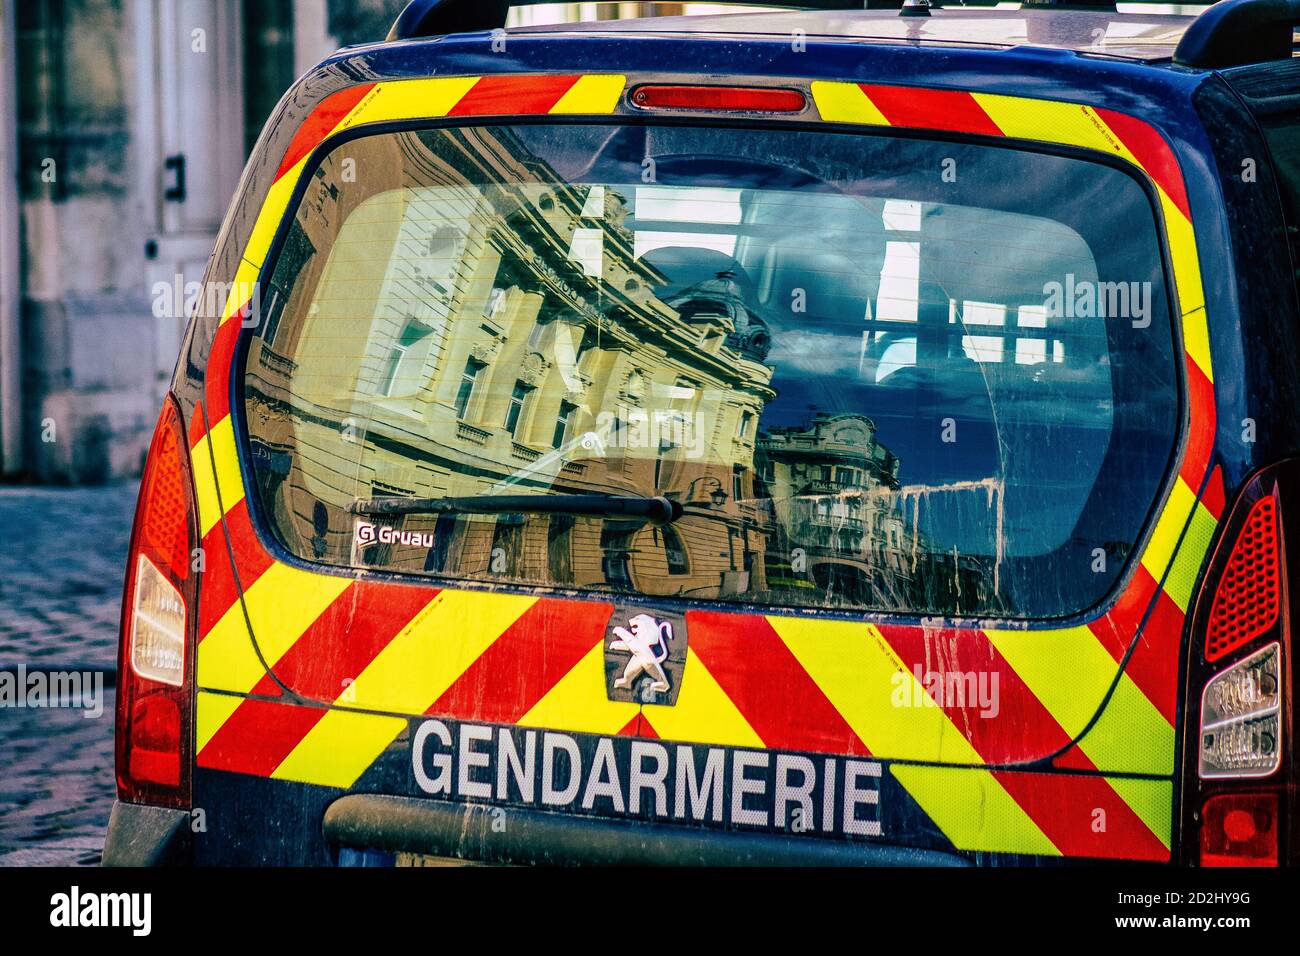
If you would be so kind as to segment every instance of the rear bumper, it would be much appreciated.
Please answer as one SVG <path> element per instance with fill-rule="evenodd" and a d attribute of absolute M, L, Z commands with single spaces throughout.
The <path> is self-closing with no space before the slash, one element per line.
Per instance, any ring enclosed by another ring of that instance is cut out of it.
<path fill-rule="evenodd" d="M 115 802 L 110 816 L 101 865 L 108 867 L 135 867 L 185 865 L 191 863 L 191 814 L 187 811 Z"/>
<path fill-rule="evenodd" d="M 645 827 L 629 822 L 580 817 L 520 809 L 471 806 L 395 796 L 351 794 L 334 801 L 325 812 L 323 826 L 326 839 L 336 846 L 420 853 L 442 858 L 495 863 L 559 865 L 846 866 L 968 866 L 965 858 L 940 851 L 752 833 L 730 833 L 682 827 Z"/>

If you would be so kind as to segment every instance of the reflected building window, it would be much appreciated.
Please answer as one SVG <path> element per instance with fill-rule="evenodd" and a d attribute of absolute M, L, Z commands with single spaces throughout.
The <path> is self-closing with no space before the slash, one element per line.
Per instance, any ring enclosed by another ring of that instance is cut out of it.
<path fill-rule="evenodd" d="M 548 529 L 547 545 L 548 563 L 552 582 L 560 584 L 573 583 L 572 552 L 572 542 L 575 519 L 572 515 L 557 514 L 551 516 Z"/>
<path fill-rule="evenodd" d="M 411 381 L 413 368 L 416 363 L 411 351 L 431 333 L 429 328 L 413 319 L 408 319 L 398 337 L 390 345 L 384 362 L 382 376 L 377 391 L 381 396 L 390 397 L 401 392 L 403 386 L 415 384 Z"/>
<path fill-rule="evenodd" d="M 517 381 L 513 389 L 504 425 L 509 434 L 517 439 L 520 421 L 529 396 L 533 389 L 521 381 Z"/>
<path fill-rule="evenodd" d="M 424 566 L 425 572 L 444 572 L 450 569 L 453 550 L 459 538 L 460 524 L 456 515 L 443 514 L 438 516 L 434 532 L 434 544 L 427 553 Z"/>
<path fill-rule="evenodd" d="M 556 449 L 560 448 L 567 442 L 574 414 L 577 409 L 576 405 L 567 401 L 561 401 L 556 423 L 552 439 L 552 447 Z"/>
<path fill-rule="evenodd" d="M 606 521 L 601 532 L 602 569 L 607 585 L 622 589 L 630 589 L 633 585 L 631 572 L 632 538 L 641 527 L 640 523 Z"/>
<path fill-rule="evenodd" d="M 665 555 L 669 575 L 683 575 L 691 573 L 687 552 L 680 536 L 674 529 L 666 526 L 660 529 L 661 538 Z"/>
<path fill-rule="evenodd" d="M 502 514 L 497 519 L 493 535 L 490 569 L 493 573 L 499 573 L 511 578 L 520 576 L 523 539 L 524 521 L 523 515 L 513 514 Z M 500 562 L 504 560 L 504 567 Z"/>
<path fill-rule="evenodd" d="M 475 390 L 478 378 L 486 364 L 470 357 L 466 364 L 458 390 L 455 403 L 457 418 L 464 420 L 467 416 L 467 411 Z"/>

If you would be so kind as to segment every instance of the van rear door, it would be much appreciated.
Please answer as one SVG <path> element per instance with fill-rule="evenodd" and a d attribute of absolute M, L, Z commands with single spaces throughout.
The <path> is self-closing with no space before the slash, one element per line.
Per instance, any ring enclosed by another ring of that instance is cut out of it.
<path fill-rule="evenodd" d="M 198 777 L 251 805 L 293 803 L 311 830 L 329 805 L 333 840 L 355 848 L 504 860 L 633 859 L 650 844 L 618 837 L 631 821 L 697 840 L 728 833 L 763 861 L 794 853 L 927 853 L 1169 858 L 1178 640 L 1199 553 L 1174 554 L 1186 522 L 1205 520 L 1184 478 L 1188 368 L 1175 328 L 1200 289 L 1176 162 L 1151 179 L 1137 158 L 1168 147 L 1144 123 L 1096 111 L 1131 161 L 1023 143 L 1031 126 L 1060 130 L 1053 104 L 960 94 L 984 137 L 958 141 L 858 127 L 894 104 L 889 89 L 815 83 L 800 123 L 705 124 L 628 114 L 622 76 L 411 80 L 334 94 L 288 155 L 267 203 L 275 222 L 247 323 L 223 322 L 210 371 L 234 383 L 227 417 L 207 407 L 207 527 L 230 544 L 204 588 L 198 673 Z M 1177 244 L 1178 285 L 1166 271 L 1163 231 Z M 501 813 L 529 826 L 495 837 Z"/>

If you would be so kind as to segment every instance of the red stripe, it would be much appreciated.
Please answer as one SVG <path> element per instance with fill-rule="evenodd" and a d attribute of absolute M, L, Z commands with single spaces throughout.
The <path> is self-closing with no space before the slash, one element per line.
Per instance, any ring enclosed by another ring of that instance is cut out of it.
<path fill-rule="evenodd" d="M 251 586 L 272 563 L 273 559 L 261 543 L 249 517 L 249 507 L 246 497 L 242 499 L 229 509 L 226 522 L 229 538 L 243 585 L 246 589 Z"/>
<path fill-rule="evenodd" d="M 297 706 L 280 702 L 245 700 L 234 713 L 218 730 L 198 755 L 197 764 L 202 767 L 265 777 L 269 777 L 274 771 L 328 711 L 323 708 Z"/>
<path fill-rule="evenodd" d="M 913 627 L 883 626 L 879 629 L 910 671 L 919 666 L 923 674 L 927 672 L 985 675 L 986 687 L 991 693 L 993 676 L 997 674 L 997 713 L 985 717 L 977 701 L 960 707 L 955 700 L 936 700 L 952 723 L 987 764 L 999 764 L 1048 756 L 1069 744 L 1071 738 L 981 632 L 955 629 L 925 631 Z M 1064 855 L 1109 858 L 1162 859 L 1168 852 L 1141 819 L 1103 779 L 1094 777 L 995 771 L 995 776 L 1021 808 Z M 1064 763 L 1076 769 L 1097 769 L 1078 747 L 1069 749 Z M 1096 831 L 1094 810 L 1104 810 L 1105 831 Z"/>
<path fill-rule="evenodd" d="M 206 427 L 203 415 L 203 408 L 202 399 L 196 402 L 187 432 L 187 438 L 191 451 L 197 446 L 206 433 Z M 200 463 L 209 463 L 205 454 Z"/>
<path fill-rule="evenodd" d="M 1177 665 L 1184 616 L 1168 595 L 1157 589 L 1156 582 L 1145 568 L 1139 564 L 1127 590 L 1111 613 L 1087 626 L 1115 661 L 1122 662 L 1132 646 L 1134 651 L 1124 670 L 1144 694 L 1170 722 L 1174 722 L 1178 686 Z M 1134 643 L 1134 637 L 1149 607 L 1152 612 Z"/>
<path fill-rule="evenodd" d="M 1157 182 L 1181 212 L 1190 220 L 1190 208 L 1180 168 L 1168 142 L 1152 126 L 1143 121 L 1124 114 L 1097 107 L 1096 112 L 1136 159 L 1152 179 Z"/>
<path fill-rule="evenodd" d="M 319 145 L 347 115 L 374 87 L 375 83 L 367 83 L 341 90 L 329 96 L 320 103 L 298 129 L 290 143 L 275 178 L 279 179 Z"/>
<path fill-rule="evenodd" d="M 313 622 L 273 666 L 274 675 L 285 687 L 310 700 L 332 702 L 344 694 L 347 688 L 439 592 L 424 586 L 356 582 L 349 585 Z M 268 673 L 253 689 L 252 693 L 264 695 L 279 693 L 277 685 Z"/>
<path fill-rule="evenodd" d="M 248 310 L 250 303 L 246 303 L 233 318 L 220 325 L 214 337 L 205 372 L 205 397 L 208 407 L 208 422 L 214 427 L 230 413 L 231 369 L 234 352 L 242 326 L 238 318 Z"/>
<path fill-rule="evenodd" d="M 1221 520 L 1224 511 L 1226 507 L 1226 498 L 1222 472 L 1220 466 L 1215 466 L 1208 483 L 1202 494 L 1201 502 L 1217 521 Z"/>
<path fill-rule="evenodd" d="M 548 113 L 581 77 L 575 76 L 491 76 L 480 79 L 450 112 L 449 116 L 492 115 L 527 115 Z"/>
<path fill-rule="evenodd" d="M 1215 438 L 1216 422 L 1215 398 L 1213 385 L 1193 359 L 1189 355 L 1185 363 L 1187 376 L 1190 408 L 1190 422 L 1187 449 L 1179 474 L 1192 490 L 1199 489 L 1209 466 Z"/>
<path fill-rule="evenodd" d="M 1079 775 L 997 771 L 994 776 L 1058 849 L 1066 856 L 1114 859 L 1167 860 L 1170 852 L 1104 778 Z"/>
<path fill-rule="evenodd" d="M 202 545 L 206 569 L 201 578 L 199 618 L 199 640 L 206 636 L 225 613 L 236 603 L 238 596 L 234 574 L 231 567 L 225 534 L 228 527 L 239 570 L 239 577 L 246 590 L 272 565 L 272 559 L 257 541 L 249 516 L 247 500 L 242 498 L 226 514 L 224 523 L 218 521 L 203 539 Z"/>
<path fill-rule="evenodd" d="M 610 604 L 541 599 L 518 619 L 425 711 L 430 714 L 449 715 L 458 719 L 513 724 L 541 700 L 584 656 L 603 641 L 613 608 Z M 604 687 L 591 687 L 590 693 L 604 695 Z"/>
<path fill-rule="evenodd" d="M 961 700 L 954 694 L 929 695 L 986 763 L 1019 762 L 1046 757 L 1068 745 L 1072 739 L 982 632 L 962 629 L 923 629 L 914 627 L 882 625 L 878 628 L 910 673 L 920 672 L 928 692 L 941 681 L 967 698 L 971 697 L 970 681 L 958 682 L 965 675 L 975 676 L 974 699 Z M 981 679 L 986 698 L 996 703 L 996 708 L 982 706 L 978 701 Z M 891 702 L 894 706 L 912 706 L 912 701 Z"/>
<path fill-rule="evenodd" d="M 1141 623 L 1157 592 L 1157 583 L 1145 567 L 1137 563 L 1131 580 L 1116 604 L 1106 616 L 1090 623 L 1089 627 L 1108 652 L 1117 662 L 1123 659 Z"/>
<path fill-rule="evenodd" d="M 870 100 L 892 125 L 897 126 L 1002 136 L 1002 132 L 969 92 L 895 86 L 862 84 L 861 88 Z"/>
<path fill-rule="evenodd" d="M 764 617 L 692 610 L 687 615 L 689 646 L 768 748 L 832 753 L 869 754 L 868 749 L 801 665 Z M 691 681 L 689 668 L 683 680 Z"/>
<path fill-rule="evenodd" d="M 1183 613 L 1167 594 L 1161 591 L 1157 597 L 1155 606 L 1140 636 L 1124 671 L 1171 725 L 1175 722 L 1178 693 L 1178 661 L 1185 617 Z"/>

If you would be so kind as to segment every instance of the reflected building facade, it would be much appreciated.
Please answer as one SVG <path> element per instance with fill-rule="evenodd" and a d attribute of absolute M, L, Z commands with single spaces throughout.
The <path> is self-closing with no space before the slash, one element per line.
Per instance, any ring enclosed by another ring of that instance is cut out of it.
<path fill-rule="evenodd" d="M 764 429 L 758 440 L 757 458 L 759 474 L 772 500 L 784 504 L 776 509 L 775 536 L 790 546 L 774 548 L 772 578 L 792 587 L 813 587 L 871 607 L 895 604 L 912 571 L 904 550 L 908 543 L 898 499 L 900 460 L 877 440 L 875 423 L 864 415 L 816 413 L 808 425 Z"/>
<path fill-rule="evenodd" d="M 247 359 L 247 410 L 266 503 L 292 551 L 395 570 L 680 595 L 763 590 L 769 513 L 754 501 L 754 456 L 758 422 L 773 393 L 762 321 L 739 305 L 724 275 L 661 300 L 668 279 L 636 250 L 636 237 L 624 224 L 629 199 L 611 187 L 569 185 L 501 129 L 464 129 L 437 134 L 436 151 L 425 133 L 359 139 L 326 158 L 294 221 L 269 289 L 263 291 L 265 320 Z M 433 544 L 357 544 L 352 502 L 375 497 L 468 497 L 490 493 L 665 495 L 682 503 L 686 515 L 667 528 L 644 522 L 541 514 L 409 516 L 392 520 L 404 530 L 433 535 Z M 344 184 L 362 176 L 379 178 L 352 207 Z"/>

